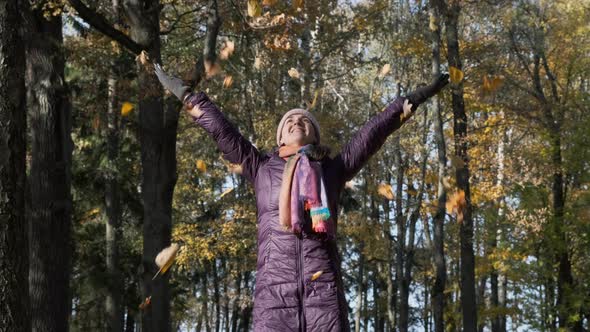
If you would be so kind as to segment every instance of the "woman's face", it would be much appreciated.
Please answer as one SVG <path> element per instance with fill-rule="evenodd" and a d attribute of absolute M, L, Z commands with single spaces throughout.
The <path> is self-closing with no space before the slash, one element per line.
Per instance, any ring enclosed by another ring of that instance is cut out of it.
<path fill-rule="evenodd" d="M 303 115 L 299 114 L 293 114 L 287 118 L 281 132 L 281 143 L 288 146 L 292 145 L 301 146 L 308 144 L 316 143 L 316 135 L 313 124 L 308 118 Z"/>

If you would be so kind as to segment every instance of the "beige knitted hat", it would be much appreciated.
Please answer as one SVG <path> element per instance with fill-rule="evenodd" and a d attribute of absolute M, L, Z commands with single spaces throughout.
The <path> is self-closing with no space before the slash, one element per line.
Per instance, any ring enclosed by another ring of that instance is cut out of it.
<path fill-rule="evenodd" d="M 277 145 L 280 146 L 280 142 L 281 138 L 282 130 L 286 120 L 288 117 L 294 114 L 300 114 L 304 116 L 310 120 L 314 128 L 315 132 L 316 140 L 316 144 L 320 144 L 320 127 L 318 122 L 313 115 L 309 112 L 303 109 L 296 108 L 291 110 L 284 114 L 278 126 L 277 131 Z"/>

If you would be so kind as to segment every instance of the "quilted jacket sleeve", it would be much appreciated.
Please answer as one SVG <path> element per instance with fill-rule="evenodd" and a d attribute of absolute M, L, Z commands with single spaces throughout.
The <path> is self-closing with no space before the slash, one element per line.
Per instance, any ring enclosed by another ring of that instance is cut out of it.
<path fill-rule="evenodd" d="M 403 105 L 405 98 L 400 97 L 391 103 L 386 109 L 369 120 L 353 137 L 342 149 L 340 153 L 335 157 L 335 161 L 340 162 L 343 169 L 343 177 L 344 181 L 348 181 L 356 175 L 372 155 L 381 148 L 388 136 L 400 127 L 402 123 L 401 116 L 403 113 Z"/>
<path fill-rule="evenodd" d="M 224 158 L 230 162 L 236 164 L 240 164 L 242 168 L 242 175 L 246 177 L 249 181 L 254 182 L 259 167 L 263 158 L 257 149 L 252 143 L 242 136 L 235 126 L 231 124 L 219 109 L 208 97 L 204 92 L 199 92 L 189 97 L 186 102 L 190 105 L 199 107 L 204 112 L 200 117 L 194 118 L 195 122 L 205 129 L 208 133 L 215 141 L 219 149 L 223 154 Z"/>

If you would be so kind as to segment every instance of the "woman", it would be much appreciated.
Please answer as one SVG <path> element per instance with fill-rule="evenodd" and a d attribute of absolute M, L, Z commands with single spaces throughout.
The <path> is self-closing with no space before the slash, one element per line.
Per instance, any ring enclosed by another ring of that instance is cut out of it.
<path fill-rule="evenodd" d="M 328 156 L 328 149 L 320 145 L 320 127 L 313 115 L 302 109 L 294 109 L 286 113 L 281 120 L 277 129 L 277 140 L 278 150 L 270 154 L 262 154 L 232 126 L 216 106 L 203 92 L 193 93 L 180 79 L 168 76 L 156 65 L 156 73 L 163 86 L 177 96 L 187 107 L 188 112 L 200 126 L 204 128 L 215 141 L 227 160 L 242 166 L 242 173 L 254 186 L 257 202 L 258 224 L 258 253 L 253 315 L 253 331 L 349 331 L 348 308 L 345 299 L 335 238 L 337 226 L 338 198 L 346 182 L 352 179 L 367 161 L 383 144 L 388 136 L 396 130 L 418 105 L 437 93 L 448 83 L 448 75 L 441 75 L 430 85 L 419 89 L 404 98 L 398 98 L 383 111 L 367 122 L 333 159 Z"/>

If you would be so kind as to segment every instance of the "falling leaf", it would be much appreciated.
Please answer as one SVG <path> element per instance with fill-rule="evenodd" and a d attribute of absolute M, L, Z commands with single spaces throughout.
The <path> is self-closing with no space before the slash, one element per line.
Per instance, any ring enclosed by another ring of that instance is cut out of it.
<path fill-rule="evenodd" d="M 220 65 L 216 62 L 212 63 L 209 61 L 205 61 L 204 64 L 206 74 L 207 78 L 210 78 L 220 73 L 221 69 Z"/>
<path fill-rule="evenodd" d="M 378 187 L 378 193 L 389 200 L 393 200 L 394 198 L 394 196 L 391 185 L 382 183 Z"/>
<path fill-rule="evenodd" d="M 145 66 L 148 64 L 150 64 L 149 57 L 148 53 L 144 50 L 142 50 L 140 54 L 136 57 L 136 60 L 140 62 L 141 65 Z"/>
<path fill-rule="evenodd" d="M 450 177 L 446 176 L 448 177 L 444 177 L 442 181 L 443 183 L 444 188 L 448 190 L 452 187 L 451 184 Z"/>
<path fill-rule="evenodd" d="M 278 0 L 263 0 L 263 6 L 265 6 L 270 7 L 275 5 L 277 1 Z"/>
<path fill-rule="evenodd" d="M 151 296 L 147 297 L 146 298 L 139 306 L 140 311 L 141 310 L 145 310 L 151 303 Z"/>
<path fill-rule="evenodd" d="M 300 76 L 298 70 L 294 68 L 292 68 L 288 70 L 288 73 L 291 78 L 299 79 Z"/>
<path fill-rule="evenodd" d="M 99 115 L 95 115 L 92 122 L 92 126 L 95 131 L 98 131 L 100 126 L 101 120 L 100 122 L 100 117 Z"/>
<path fill-rule="evenodd" d="M 314 93 L 314 97 L 313 99 L 310 103 L 308 109 L 312 109 L 316 106 L 319 95 L 320 95 L 321 89 L 317 89 Z"/>
<path fill-rule="evenodd" d="M 156 278 L 160 274 L 164 274 L 169 268 L 173 264 L 180 246 L 175 243 L 166 248 L 161 251 L 156 257 L 155 262 L 160 269 L 154 276 L 152 280 Z"/>
<path fill-rule="evenodd" d="M 124 117 L 128 115 L 134 109 L 134 105 L 132 103 L 128 102 L 123 102 L 121 109 L 121 115 Z"/>
<path fill-rule="evenodd" d="M 297 11 L 301 10 L 304 4 L 304 0 L 293 0 L 293 8 L 297 10 Z"/>
<path fill-rule="evenodd" d="M 314 281 L 320 277 L 323 273 L 323 271 L 319 271 L 317 272 L 312 275 L 310 280 L 313 281 Z"/>
<path fill-rule="evenodd" d="M 262 11 L 262 9 L 258 0 L 248 0 L 247 10 L 248 14 L 248 16 L 252 17 L 256 17 L 261 15 Z"/>
<path fill-rule="evenodd" d="M 226 41 L 220 51 L 219 56 L 220 59 L 225 60 L 229 58 L 233 53 L 235 49 L 235 45 L 233 41 Z"/>
<path fill-rule="evenodd" d="M 208 172 L 207 171 L 207 167 L 206 164 L 203 160 L 199 159 L 196 162 L 196 168 L 200 171 L 204 173 Z"/>
<path fill-rule="evenodd" d="M 243 170 L 241 165 L 239 164 L 231 164 L 231 163 L 227 165 L 228 170 L 233 173 L 238 175 L 242 174 L 242 172 Z"/>
<path fill-rule="evenodd" d="M 465 167 L 465 163 L 462 158 L 456 155 L 452 155 L 450 156 L 451 166 L 456 169 L 461 169 Z"/>
<path fill-rule="evenodd" d="M 390 71 L 391 69 L 391 65 L 389 64 L 385 64 L 382 68 L 380 72 L 379 77 L 382 78 L 386 76 Z"/>
<path fill-rule="evenodd" d="M 223 85 L 224 88 L 228 88 L 231 87 L 231 86 L 233 82 L 233 77 L 228 75 L 229 76 L 226 76 L 224 80 Z"/>
<path fill-rule="evenodd" d="M 490 85 L 490 92 L 495 92 L 503 83 L 503 79 L 499 77 L 495 77 L 491 80 Z"/>
<path fill-rule="evenodd" d="M 455 84 L 459 84 L 463 79 L 464 78 L 464 74 L 463 71 L 455 67 L 451 66 L 449 67 L 450 75 L 450 79 L 451 83 Z"/>
<path fill-rule="evenodd" d="M 453 214 L 454 212 L 457 216 L 458 223 L 462 223 L 463 219 L 464 212 L 467 205 L 466 206 L 465 192 L 462 190 L 458 190 L 448 197 L 446 204 L 446 209 L 448 214 Z"/>
<path fill-rule="evenodd" d="M 233 191 L 234 190 L 233 186 L 232 188 L 230 188 L 226 190 L 221 194 L 219 198 L 222 198 Z"/>
<path fill-rule="evenodd" d="M 434 15 L 430 15 L 429 25 L 429 29 L 432 31 L 437 31 L 438 29 L 438 25 L 436 17 Z"/>
<path fill-rule="evenodd" d="M 261 57 L 256 57 L 254 62 L 254 66 L 256 69 L 260 69 L 262 66 L 262 61 Z"/>

